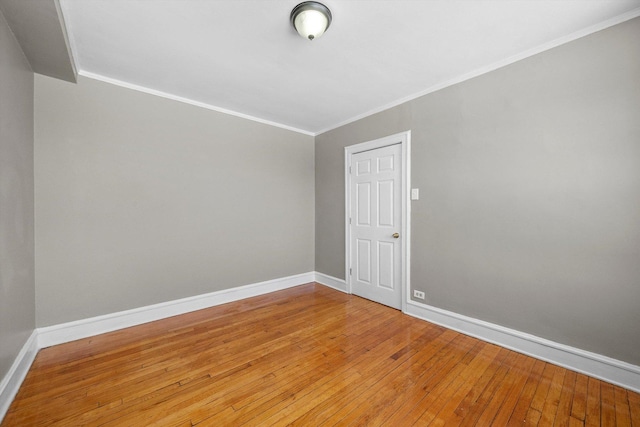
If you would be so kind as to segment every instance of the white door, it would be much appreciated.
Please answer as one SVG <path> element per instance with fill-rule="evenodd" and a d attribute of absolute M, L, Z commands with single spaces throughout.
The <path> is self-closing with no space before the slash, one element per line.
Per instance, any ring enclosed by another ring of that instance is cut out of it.
<path fill-rule="evenodd" d="M 402 263 L 401 254 L 402 226 L 401 222 L 402 184 L 402 151 L 400 143 L 393 145 L 353 154 L 351 158 L 350 183 L 350 233 L 351 287 L 352 293 L 401 310 L 402 294 Z"/>

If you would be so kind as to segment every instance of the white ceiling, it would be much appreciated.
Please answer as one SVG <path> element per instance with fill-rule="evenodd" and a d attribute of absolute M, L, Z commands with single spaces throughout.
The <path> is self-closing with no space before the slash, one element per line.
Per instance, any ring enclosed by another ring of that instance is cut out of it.
<path fill-rule="evenodd" d="M 342 0 L 324 0 L 333 13 L 333 23 L 325 35 L 311 42 L 298 36 L 289 23 L 289 13 L 298 0 L 60 0 L 74 56 L 81 74 L 123 84 L 312 134 L 316 134 L 431 91 L 482 73 L 640 14 L 640 0 Z"/>

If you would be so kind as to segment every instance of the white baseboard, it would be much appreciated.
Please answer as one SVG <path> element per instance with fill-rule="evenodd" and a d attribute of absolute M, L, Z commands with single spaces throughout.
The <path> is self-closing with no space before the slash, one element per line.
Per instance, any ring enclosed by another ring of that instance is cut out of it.
<path fill-rule="evenodd" d="M 38 328 L 38 348 L 43 348 L 88 337 L 146 323 L 157 320 L 243 299 L 252 297 L 312 282 L 315 280 L 315 272 L 310 272 L 219 291 L 210 293 L 109 314 L 47 327 Z"/>
<path fill-rule="evenodd" d="M 319 272 L 315 272 L 315 281 L 321 284 L 346 293 L 347 291 L 346 281 L 343 279 L 339 279 Z"/>
<path fill-rule="evenodd" d="M 31 365 L 37 353 L 38 349 L 37 330 L 34 330 L 23 346 L 11 367 L 0 383 L 0 421 L 1 423 L 21 385 L 28 372 Z"/>
<path fill-rule="evenodd" d="M 177 315 L 297 286 L 314 281 L 342 292 L 347 292 L 346 281 L 318 272 L 309 272 L 287 277 L 214 292 L 91 318 L 36 329 L 26 342 L 9 371 L 0 383 L 0 422 L 6 413 L 37 353 L 38 349 L 141 324 Z M 640 367 L 604 356 L 568 346 L 522 332 L 413 301 L 408 301 L 405 314 L 434 323 L 569 369 L 589 375 L 640 393 Z"/>
<path fill-rule="evenodd" d="M 428 321 L 527 355 L 609 382 L 640 393 L 640 366 L 634 365 L 598 354 L 565 345 L 522 332 L 413 301 L 408 301 L 406 314 Z"/>

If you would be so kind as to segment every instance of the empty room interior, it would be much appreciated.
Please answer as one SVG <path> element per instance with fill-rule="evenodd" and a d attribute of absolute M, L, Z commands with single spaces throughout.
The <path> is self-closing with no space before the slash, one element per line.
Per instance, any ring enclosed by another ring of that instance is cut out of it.
<path fill-rule="evenodd" d="M 284 0 L 0 0 L 0 425 L 5 426 L 441 425 L 640 426 L 640 0 L 376 0 L 303 2 Z"/>

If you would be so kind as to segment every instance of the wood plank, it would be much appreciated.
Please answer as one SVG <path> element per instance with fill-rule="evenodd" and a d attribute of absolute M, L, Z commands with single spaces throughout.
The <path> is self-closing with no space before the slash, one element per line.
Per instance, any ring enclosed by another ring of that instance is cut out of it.
<path fill-rule="evenodd" d="M 258 383 L 259 389 L 266 390 L 274 389 L 278 391 L 278 370 L 272 371 L 273 366 L 264 364 L 265 363 L 260 361 L 266 357 L 264 356 L 250 362 L 254 364 L 260 364 L 261 368 L 271 373 L 265 378 L 257 378 L 253 383 L 249 382 L 252 378 L 245 375 L 226 378 L 224 382 L 217 381 L 210 386 L 198 391 L 194 391 L 195 397 L 191 394 L 185 394 L 179 399 L 172 399 L 172 414 L 178 410 L 182 411 L 190 409 L 197 410 L 204 414 L 203 418 L 209 417 L 217 414 L 218 408 L 227 408 L 232 406 L 233 402 L 231 397 L 243 392 L 244 388 L 255 391 L 256 387 L 254 383 Z M 289 357 L 289 363 L 280 368 L 280 370 L 290 369 L 286 374 L 295 375 L 298 381 L 306 375 L 299 376 L 295 370 L 291 370 L 292 364 L 297 364 L 297 359 Z M 207 402 L 204 410 L 199 410 L 203 403 L 197 399 L 197 394 Z M 323 375 L 316 364 L 315 369 L 309 366 L 309 370 L 315 370 L 314 375 Z M 326 357 L 326 353 L 316 353 L 316 359 Z M 304 360 L 303 367 L 310 364 L 314 360 Z M 192 415 L 193 420 L 198 422 L 198 417 Z M 280 363 L 276 359 L 276 364 L 281 363 L 282 357 L 280 357 Z M 243 376 L 248 380 L 246 381 L 241 380 Z M 324 363 L 328 366 L 331 360 Z M 246 373 L 251 376 L 251 371 Z M 227 383 L 233 383 L 228 387 Z M 246 387 L 242 388 L 240 386 L 244 386 L 246 382 Z"/>
<path fill-rule="evenodd" d="M 538 425 L 541 418 L 541 412 L 531 407 L 527 413 L 526 419 L 524 424 L 528 426 L 536 426 Z"/>
<path fill-rule="evenodd" d="M 440 394 L 444 392 L 450 382 L 463 370 L 462 366 L 457 363 L 460 359 L 460 351 L 450 351 L 455 344 L 456 350 L 461 346 L 454 340 L 450 345 L 442 349 L 435 357 L 436 361 L 430 361 L 426 370 L 417 380 L 414 392 L 409 394 L 408 398 L 384 423 L 387 425 L 400 425 L 400 423 L 405 423 L 410 424 L 417 421 L 424 412 L 429 409 L 430 403 L 436 401 Z M 456 341 L 459 343 L 466 341 Z"/>
<path fill-rule="evenodd" d="M 563 384 L 556 414 L 554 421 L 554 427 L 568 427 L 571 416 L 571 407 L 575 389 L 576 377 L 576 373 L 568 370 L 565 375 L 565 379 Z"/>
<path fill-rule="evenodd" d="M 554 372 L 556 368 L 554 365 L 546 363 L 541 379 L 531 403 L 531 408 L 541 413 L 552 383 Z"/>
<path fill-rule="evenodd" d="M 296 424 L 303 425 L 307 423 L 323 409 L 327 409 L 325 402 L 334 400 L 337 394 L 342 394 L 345 400 L 354 395 L 353 389 L 348 382 L 340 381 L 336 383 L 330 381 L 323 386 L 304 398 L 299 400 L 293 405 L 267 421 L 279 424 Z M 396 361 L 405 357 L 414 365 L 428 357 L 433 352 L 423 351 L 427 345 L 444 332 L 445 330 L 429 328 L 425 333 L 412 340 L 411 344 L 392 354 L 390 358 Z M 395 389 L 396 396 L 404 396 L 408 388 L 413 386 L 414 382 L 406 376 L 412 376 L 413 367 L 411 366 L 407 369 L 403 370 L 402 375 L 395 377 L 392 383 L 388 385 L 382 383 L 385 387 Z M 326 411 L 320 418 L 316 417 L 313 423 L 318 423 L 326 418 Z M 359 371 L 361 378 L 369 377 L 367 373 Z M 382 415 L 385 411 L 380 411 L 377 415 Z M 390 407 L 395 406 L 390 403 Z"/>
<path fill-rule="evenodd" d="M 469 391 L 465 397 L 456 408 L 454 412 L 457 417 L 457 423 L 453 423 L 453 419 L 448 421 L 453 425 L 459 425 L 463 418 L 465 418 L 468 413 L 470 408 L 474 405 L 491 380 L 494 376 L 506 357 L 510 354 L 508 350 L 501 348 L 498 354 L 494 360 L 492 360 L 489 366 L 482 374 L 480 378 Z"/>
<path fill-rule="evenodd" d="M 588 378 L 588 387 L 587 402 L 585 420 L 585 426 L 600 426 L 601 410 L 601 391 L 600 393 L 601 382 L 594 378 Z"/>
<path fill-rule="evenodd" d="M 581 420 L 572 416 L 571 416 L 569 420 L 569 427 L 580 427 L 584 426 L 584 420 Z"/>
<path fill-rule="evenodd" d="M 430 372 L 440 366 L 440 361 L 448 352 L 449 345 L 458 335 L 451 331 L 445 331 L 433 339 L 421 349 L 421 358 L 410 367 L 410 371 L 415 377 L 416 386 L 411 391 L 415 391 L 419 384 L 420 379 L 429 376 Z M 301 426 L 319 424 L 341 408 L 334 402 L 346 402 L 354 397 L 350 385 L 343 387 L 336 393 L 332 395 L 323 395 L 320 403 L 314 406 L 300 417 L 291 424 Z M 406 400 L 409 396 L 414 396 L 414 393 L 408 393 L 404 395 Z M 362 370 L 362 375 L 369 376 L 368 372 Z"/>
<path fill-rule="evenodd" d="M 500 348 L 496 346 L 486 344 L 481 342 L 480 352 L 470 351 L 466 356 L 473 355 L 473 359 L 468 364 L 458 377 L 454 380 L 452 390 L 448 393 L 442 393 L 439 399 L 444 399 L 445 402 L 441 409 L 435 414 L 434 419 L 431 423 L 434 426 L 447 424 L 451 425 L 462 420 L 456 415 L 456 410 L 482 376 L 489 368 L 490 364 L 498 355 Z M 439 405 L 435 405 L 433 409 L 437 409 Z M 436 411 L 429 408 L 432 413 Z"/>
<path fill-rule="evenodd" d="M 531 377 L 536 360 L 530 357 L 522 355 L 520 359 L 511 369 L 511 373 L 513 378 L 511 387 L 506 391 L 506 395 L 499 407 L 496 415 L 492 422 L 493 425 L 507 425 L 517 404 L 521 400 L 521 395 L 524 390 L 524 386 Z"/>
<path fill-rule="evenodd" d="M 623 427 L 631 427 L 631 416 L 629 402 L 627 395 L 627 391 L 619 386 L 614 386 L 614 392 L 616 415 L 616 426 Z"/>
<path fill-rule="evenodd" d="M 518 426 L 523 425 L 526 421 L 527 413 L 532 401 L 546 365 L 546 362 L 540 360 L 536 360 L 520 396 L 512 413 L 507 423 L 508 426 Z"/>
<path fill-rule="evenodd" d="M 518 354 L 513 352 L 508 352 L 507 356 L 496 371 L 478 398 L 469 408 L 467 413 L 460 424 L 462 426 L 471 426 L 480 425 L 479 420 L 489 405 L 495 394 L 501 387 L 510 368 L 509 367 L 518 356 Z"/>
<path fill-rule="evenodd" d="M 601 382 L 601 425 L 610 426 L 616 426 L 615 398 L 614 393 L 614 389 L 613 385 L 605 382 Z"/>
<path fill-rule="evenodd" d="M 573 399 L 571 411 L 571 417 L 584 421 L 585 420 L 586 412 L 587 390 L 588 378 L 586 375 L 578 373 L 576 377 L 575 389 Z"/>
<path fill-rule="evenodd" d="M 340 424 L 370 425 L 371 421 L 376 418 L 376 413 L 381 412 L 383 408 L 387 407 L 395 396 L 394 384 L 399 389 L 398 382 L 402 385 L 409 385 L 410 376 L 402 374 L 407 371 L 401 371 L 385 382 L 379 381 L 376 386 L 369 389 L 360 395 L 356 402 L 352 403 L 352 409 L 345 417 L 340 420 Z M 418 424 L 425 424 L 432 419 L 435 414 L 428 413 L 429 418 L 424 419 L 426 412 L 432 410 L 437 413 L 450 396 L 450 392 L 457 388 L 452 385 L 458 374 L 450 374 L 451 381 L 447 386 L 442 380 L 438 384 L 439 391 L 435 388 L 430 391 L 429 396 L 435 397 L 432 403 L 425 405 L 426 409 L 417 421 Z M 455 368 L 462 372 L 466 366 L 462 361 L 471 353 L 476 355 L 480 348 L 477 341 L 465 336 L 465 340 L 460 341 L 456 352 L 450 359 L 450 363 L 455 360 Z"/>
<path fill-rule="evenodd" d="M 541 413 L 540 424 L 543 425 L 553 425 L 558 407 L 562 390 L 562 387 L 567 370 L 557 366 L 554 366 L 554 373 L 546 399 Z"/>
<path fill-rule="evenodd" d="M 631 422 L 632 427 L 640 427 L 640 394 L 628 391 L 627 394 L 628 399 L 630 408 Z"/>
<path fill-rule="evenodd" d="M 0 426 L 135 425 L 187 426 L 257 425 L 366 425 L 370 426 L 407 425 L 457 426 L 494 425 L 615 425 L 640 427 L 640 398 L 639 394 L 402 314 L 399 311 L 313 283 L 41 350 Z"/>
<path fill-rule="evenodd" d="M 257 394 L 246 394 L 241 401 L 235 400 L 233 406 L 236 411 L 233 421 L 238 424 L 244 422 L 248 422 L 260 414 L 260 419 L 266 419 L 270 416 L 284 415 L 296 407 L 289 404 L 294 400 L 298 406 L 309 400 L 316 400 L 312 398 L 319 389 L 331 388 L 336 382 L 340 384 L 349 383 L 363 377 L 355 366 L 358 362 L 354 360 L 354 365 L 344 365 L 344 369 L 337 372 L 333 370 L 334 363 L 328 362 L 325 372 L 318 372 L 314 369 L 305 376 L 295 377 L 295 383 L 291 383 L 292 378 L 288 375 L 282 376 L 282 386 L 271 388 Z M 365 345 L 357 361 L 364 363 L 374 354 L 385 351 L 392 351 L 398 348 L 392 339 L 386 339 L 383 345 L 373 347 L 368 351 Z M 203 411 L 202 415 L 196 415 L 192 417 L 193 422 L 197 423 L 204 419 L 212 418 L 210 414 Z"/>

